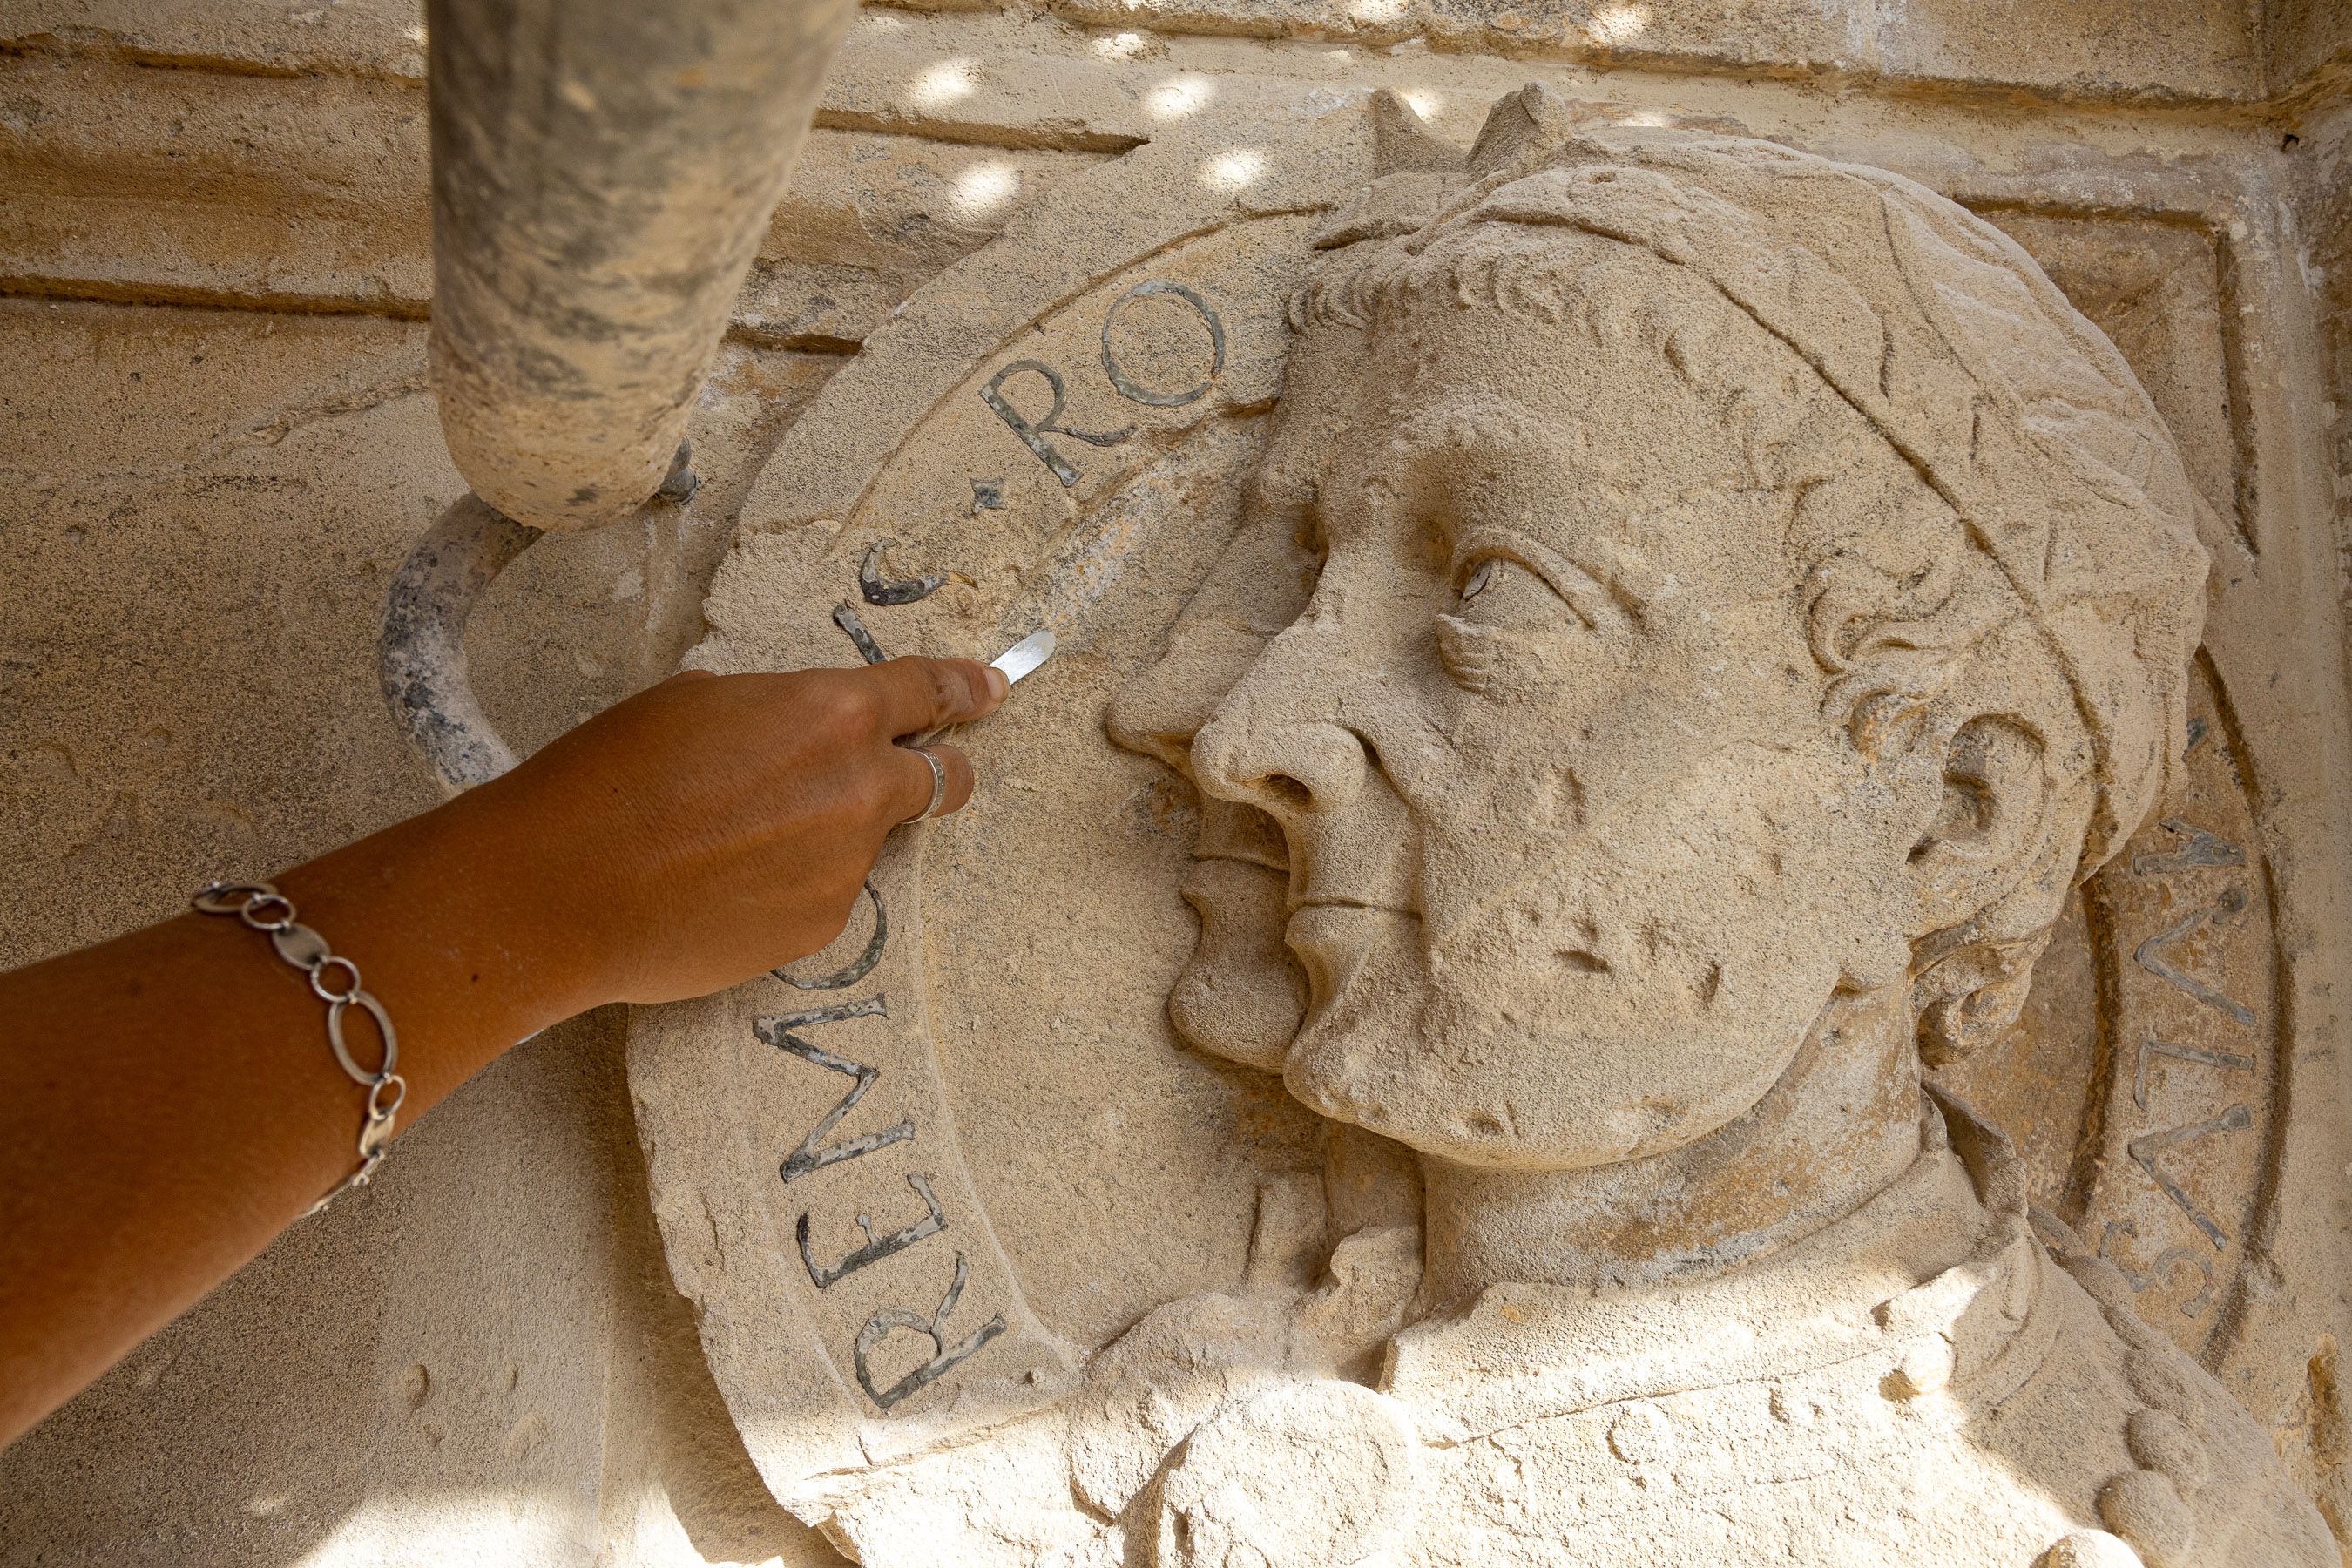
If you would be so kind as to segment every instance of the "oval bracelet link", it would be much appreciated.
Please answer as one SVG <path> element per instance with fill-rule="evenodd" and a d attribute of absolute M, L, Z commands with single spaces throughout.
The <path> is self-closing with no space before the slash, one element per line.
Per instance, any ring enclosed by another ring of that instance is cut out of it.
<path fill-rule="evenodd" d="M 306 1213 L 318 1214 L 343 1192 L 367 1184 L 383 1161 L 408 1087 L 397 1071 L 398 1042 L 393 1021 L 380 1002 L 364 989 L 360 969 L 352 961 L 334 953 L 321 933 L 300 922 L 294 903 L 268 882 L 236 884 L 214 881 L 198 889 L 190 901 L 196 911 L 210 915 L 233 915 L 249 928 L 268 935 L 278 957 L 304 974 L 312 992 L 328 1005 L 327 1028 L 329 1046 L 340 1069 L 367 1092 L 356 1149 L 357 1169 L 319 1199 Z M 383 1044 L 382 1060 L 373 1070 L 362 1068 L 352 1056 L 344 1033 L 345 1014 L 357 1005 L 375 1023 Z M 339 970 L 349 981 L 341 990 L 330 985 L 328 972 Z"/>
<path fill-rule="evenodd" d="M 329 1003 L 328 1026 L 330 1046 L 340 1066 L 354 1082 L 371 1089 L 394 1076 L 397 1059 L 397 1039 L 394 1026 L 384 1008 L 372 994 L 362 990 Z M 352 1057 L 344 1036 L 344 1015 L 353 1005 L 363 1008 L 374 1021 L 383 1036 L 383 1054 L 379 1067 L 372 1071 L 361 1068 Z"/>
<path fill-rule="evenodd" d="M 331 957 L 331 951 L 325 939 L 312 928 L 303 924 L 290 922 L 282 928 L 268 932 L 271 944 L 279 956 L 288 963 L 312 974 Z"/>
<path fill-rule="evenodd" d="M 406 1080 L 401 1076 L 394 1072 L 385 1076 L 371 1087 L 368 1098 L 367 1115 L 371 1123 L 389 1124 L 404 1104 L 407 1089 Z M 388 1103 L 383 1102 L 383 1097 L 387 1089 L 394 1091 Z"/>
<path fill-rule="evenodd" d="M 266 884 L 231 884 L 215 881 L 200 889 L 191 901 L 199 912 L 220 915 L 240 914 L 248 895 L 274 893 L 275 889 Z"/>

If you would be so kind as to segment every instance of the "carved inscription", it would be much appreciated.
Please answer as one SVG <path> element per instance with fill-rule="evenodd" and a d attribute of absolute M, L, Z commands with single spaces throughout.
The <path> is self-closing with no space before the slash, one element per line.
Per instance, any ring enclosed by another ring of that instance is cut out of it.
<path fill-rule="evenodd" d="M 2138 1050 L 2135 1071 L 2133 1097 L 2136 1107 L 2144 1111 L 2147 1110 L 2147 1071 L 2150 1056 L 2159 1056 L 2234 1070 L 2251 1069 L 2254 1065 L 2251 1058 L 2232 1053 L 2217 1052 L 2200 1047 L 2178 1046 L 2158 1039 L 2151 1036 L 2142 1040 Z"/>
<path fill-rule="evenodd" d="M 2253 1009 L 2180 966 L 2170 952 L 2202 928 L 2226 932 L 2246 908 L 2246 889 L 2231 881 L 2210 905 L 2192 910 L 2131 950 L 2133 963 L 2242 1027 L 2253 1027 Z M 2123 1150 L 2218 1253 L 2227 1253 L 2231 1237 L 2158 1159 L 2168 1150 L 2252 1128 L 2254 1115 L 2242 1101 L 2211 1115 L 2134 1134 Z M 2179 840 L 2175 847 L 2132 856 L 2132 877 L 2172 877 L 2247 865 L 2244 846 L 2174 816 L 2166 816 L 2160 826 Z M 2231 1074 L 2253 1070 L 2253 1058 L 2242 1052 L 2179 1045 L 2150 1033 L 2142 1037 L 2131 1074 L 2131 1103 L 2147 1113 L 2147 1068 L 2155 1057 Z M 2143 1273 L 2127 1270 L 2137 1291 L 2161 1283 L 2175 1263 L 2195 1255 L 2177 1247 L 2165 1249 Z M 2213 1297 L 2213 1270 L 2199 1258 L 2207 1284 L 2183 1304 L 2183 1311 L 2201 1311 Z M 2117 1232 L 2138 1237 L 2138 1228 L 2111 1220 L 2099 1248 L 2105 1251 Z"/>
<path fill-rule="evenodd" d="M 777 1052 L 847 1080 L 846 1088 L 777 1164 L 780 1182 L 811 1197 L 793 1224 L 798 1255 L 812 1287 L 827 1292 L 866 1270 L 882 1268 L 955 1226 L 929 1170 L 898 1170 L 911 1197 L 903 1215 L 852 1216 L 863 1241 L 835 1258 L 820 1257 L 828 1172 L 887 1150 L 921 1147 L 916 1116 L 903 1112 L 877 1128 L 869 1121 L 873 1100 L 890 1099 L 886 1068 L 817 1041 L 817 1032 L 864 1018 L 887 1018 L 887 998 L 879 992 L 864 999 L 755 1019 L 754 1034 Z M 1184 283 L 1155 278 L 1131 287 L 1107 306 L 1099 324 L 1099 365 L 1112 393 L 1151 409 L 1181 407 L 1204 398 L 1226 371 L 1228 345 L 1223 321 L 1208 297 Z M 887 1413 L 950 1373 L 1008 1329 L 1003 1311 L 992 1312 L 967 1334 L 954 1339 L 948 1323 L 962 1301 L 971 1271 L 963 1250 L 955 1250 L 953 1281 L 930 1311 L 887 1304 L 866 1317 L 850 1350 L 856 1382 L 877 1408 Z M 977 391 L 987 409 L 1065 489 L 1076 487 L 1082 474 L 1066 454 L 1076 445 L 1108 448 L 1135 435 L 1136 424 L 1102 431 L 1081 428 L 1067 413 L 1074 374 L 1035 357 L 1003 363 Z M 972 583 L 964 574 L 946 569 L 895 577 L 887 556 L 898 541 L 884 536 L 869 542 L 856 568 L 856 594 L 834 606 L 830 618 L 867 664 L 890 657 L 860 610 L 916 605 L 951 582 Z M 1172 385 L 1156 378 L 1119 328 L 1153 301 L 1190 313 L 1207 340 L 1206 368 Z M 871 880 L 865 887 L 874 915 L 873 932 L 857 957 L 833 973 L 805 979 L 780 967 L 773 977 L 803 991 L 842 991 L 866 981 L 883 962 L 892 933 L 883 896 Z M 971 477 L 970 515 L 1007 506 L 1003 479 Z M 909 1334 L 928 1342 L 929 1355 L 897 1378 Z"/>
<path fill-rule="evenodd" d="M 2243 889 L 2233 888 L 2225 892 L 2213 909 L 2195 911 L 2170 927 L 2141 942 L 2134 951 L 2134 960 L 2149 972 L 2172 984 L 2198 1000 L 2220 1011 L 2242 1026 L 2252 1027 L 2255 1021 L 2252 1010 L 2171 963 L 2164 951 L 2183 940 L 2208 921 L 2220 925 L 2224 917 L 2239 913 L 2246 907 Z"/>
<path fill-rule="evenodd" d="M 778 1165 L 780 1180 L 787 1186 L 894 1145 L 915 1143 L 919 1131 L 911 1114 L 874 1131 L 827 1142 L 881 1081 L 883 1069 L 818 1045 L 800 1032 L 867 1017 L 887 1018 L 887 996 L 879 993 L 863 999 L 753 1020 L 755 1037 L 780 1052 L 850 1079 L 850 1086 Z M 969 1272 L 962 1253 L 957 1252 L 953 1284 L 928 1318 L 904 1307 L 886 1306 L 873 1312 L 858 1330 L 851 1351 L 856 1381 L 884 1412 L 941 1378 L 1006 1330 L 1001 1312 L 953 1347 L 948 1346 L 942 1326 L 961 1299 Z M 871 1214 L 854 1216 L 865 1242 L 828 1264 L 817 1258 L 813 1239 L 814 1210 L 803 1208 L 793 1224 L 797 1250 L 810 1282 L 822 1292 L 949 1229 L 949 1217 L 926 1172 L 908 1172 L 903 1179 L 921 1205 L 921 1212 L 893 1229 L 880 1233 Z M 886 1389 L 876 1386 L 868 1361 L 877 1347 L 893 1332 L 917 1332 L 929 1338 L 934 1354 Z M 889 931 L 883 899 L 870 880 L 865 888 L 875 910 L 876 930 L 863 955 L 848 968 L 821 982 L 802 982 L 779 973 L 778 977 L 804 989 L 832 989 L 853 984 L 879 963 Z M 857 618 L 845 605 L 835 616 L 849 630 Z"/>
<path fill-rule="evenodd" d="M 1024 359 L 1005 365 L 981 389 L 980 396 L 1067 489 L 1076 484 L 1079 473 L 1045 437 L 1061 435 L 1098 447 L 1109 447 L 1135 433 L 1133 425 L 1114 432 L 1098 434 L 1082 431 L 1059 423 L 1067 394 L 1061 374 L 1041 362 Z M 1044 378 L 1051 393 L 1051 405 L 1043 417 L 1032 423 L 1005 397 L 1003 389 L 1009 378 L 1030 373 Z"/>
<path fill-rule="evenodd" d="M 859 569 L 860 594 L 867 604 L 878 606 L 894 606 L 918 602 L 932 594 L 960 574 L 929 574 L 909 579 L 892 581 L 880 576 L 880 567 L 885 552 L 897 542 L 887 537 L 877 540 L 868 549 Z"/>
<path fill-rule="evenodd" d="M 2174 851 L 2144 853 L 2135 857 L 2130 866 L 2135 876 L 2164 875 L 2192 868 L 2231 867 L 2242 868 L 2247 863 L 2242 847 L 2174 817 L 2165 817 L 2161 824 L 2168 830 L 2186 837 L 2187 842 Z"/>
<path fill-rule="evenodd" d="M 796 1028 L 866 1016 L 887 1016 L 886 997 L 878 994 L 864 1001 L 754 1021 L 755 1033 L 769 1044 L 824 1068 L 852 1078 L 852 1086 L 779 1167 L 782 1180 L 788 1184 L 807 1174 L 915 1136 L 915 1125 L 909 1118 L 879 1131 L 827 1146 L 821 1143 L 858 1104 L 880 1076 L 880 1069 L 828 1052 L 791 1032 Z"/>
<path fill-rule="evenodd" d="M 833 614 L 834 621 L 850 639 L 862 658 L 870 665 L 886 662 L 888 657 L 864 625 L 862 618 L 852 605 L 845 602 L 836 606 Z"/>
<path fill-rule="evenodd" d="M 1226 347 L 1223 324 L 1214 310 L 1201 295 L 1180 282 L 1154 279 L 1137 285 L 1119 297 L 1106 311 L 1101 331 L 1101 360 L 1106 374 L 1118 393 L 1132 401 L 1150 406 L 1180 406 L 1198 399 L 1207 392 L 1223 369 Z M 1196 311 L 1208 332 L 1212 347 L 1212 363 L 1205 375 L 1190 386 L 1171 391 L 1145 388 L 1131 379 L 1118 358 L 1111 335 L 1121 309 L 1133 300 L 1157 295 L 1181 299 Z"/>
<path fill-rule="evenodd" d="M 953 1280 L 929 1320 L 905 1309 L 890 1308 L 876 1312 L 859 1331 L 852 1354 L 857 1380 L 867 1394 L 885 1412 L 938 1379 L 1006 1330 L 1002 1313 L 995 1314 L 951 1350 L 946 1345 L 941 1325 L 959 1301 L 966 1282 L 967 1268 L 962 1253 L 957 1255 Z M 935 1352 L 931 1358 L 887 1388 L 876 1388 L 869 1362 L 870 1354 L 894 1331 L 912 1331 L 929 1339 Z"/>
<path fill-rule="evenodd" d="M 877 1237 L 871 1215 L 861 1214 L 855 1217 L 856 1226 L 867 1238 L 865 1245 L 852 1250 L 833 1266 L 821 1265 L 815 1260 L 811 1245 L 811 1215 L 804 1210 L 796 1220 L 796 1238 L 801 1257 L 812 1281 L 823 1290 L 850 1274 L 906 1249 L 946 1228 L 946 1219 L 926 1173 L 909 1173 L 904 1178 L 922 1200 L 927 1211 L 924 1216 L 887 1235 Z"/>
<path fill-rule="evenodd" d="M 2248 1107 L 2237 1103 L 2217 1116 L 2133 1138 L 2126 1151 L 2210 1241 L 2216 1251 L 2225 1250 L 2231 1238 L 2157 1163 L 2157 1156 L 2164 1150 L 2221 1132 L 2246 1130 L 2252 1123 Z"/>
<path fill-rule="evenodd" d="M 2086 1228 L 2099 1234 L 2099 1253 L 2123 1271 L 2147 1309 L 2190 1352 L 2202 1354 L 2243 1263 L 2239 1236 L 2258 1197 L 2263 1139 L 2270 1124 L 2268 1055 L 2261 1032 L 2270 999 L 2254 953 L 2241 949 L 2267 936 L 2267 921 L 2254 880 L 2263 874 L 2245 807 L 2244 784 L 2222 732 L 2207 715 L 2192 714 L 2184 774 L 2167 813 L 2143 829 L 2130 853 L 2102 874 L 2118 968 L 2114 1022 L 2118 1044 L 2109 1085 L 2111 1186 L 2090 1202 Z"/>
<path fill-rule="evenodd" d="M 1223 321 L 1208 299 L 1186 285 L 1171 279 L 1149 279 L 1125 291 L 1107 308 L 1100 329 L 1100 365 L 1114 392 L 1129 401 L 1153 407 L 1181 407 L 1204 396 L 1225 369 L 1227 344 Z M 1004 363 L 979 391 L 979 396 L 1066 489 L 1076 487 L 1081 473 L 1046 437 L 1058 435 L 1099 447 L 1110 447 L 1133 436 L 1139 427 L 1132 424 L 1105 434 L 1080 430 L 1063 422 L 1068 387 L 1061 373 L 1041 361 L 1025 358 Z M 1196 313 L 1208 335 L 1212 356 L 1207 373 L 1192 383 L 1175 388 L 1148 386 L 1136 380 L 1114 346 L 1113 330 L 1124 307 L 1155 296 L 1180 300 Z M 1043 379 L 1051 401 L 1043 416 L 1034 420 L 1023 414 L 1007 395 L 1007 383 L 1025 374 Z M 973 511 L 1003 504 L 993 483 L 983 494 L 982 482 L 975 479 Z"/>
<path fill-rule="evenodd" d="M 836 973 L 816 980 L 803 980 L 792 975 L 781 967 L 771 971 L 774 977 L 798 989 L 814 991 L 844 989 L 859 982 L 878 964 L 887 945 L 888 931 L 887 911 L 877 890 L 869 879 L 863 886 L 874 913 L 875 930 L 865 949 L 851 963 Z"/>
<path fill-rule="evenodd" d="M 2098 1255 L 2115 1264 L 2137 1293 L 2165 1281 L 2174 1267 L 2187 1265 L 2201 1276 L 2201 1289 L 2180 1302 L 2178 1310 L 2184 1316 L 2193 1318 L 2209 1309 L 2217 1281 L 2212 1263 L 2190 1247 L 2179 1245 L 2164 1251 L 2144 1269 L 2135 1267 L 2128 1253 L 2116 1242 L 2118 1235 L 2136 1241 L 2138 1234 L 2134 1222 L 2109 1220 L 2104 1227 Z"/>

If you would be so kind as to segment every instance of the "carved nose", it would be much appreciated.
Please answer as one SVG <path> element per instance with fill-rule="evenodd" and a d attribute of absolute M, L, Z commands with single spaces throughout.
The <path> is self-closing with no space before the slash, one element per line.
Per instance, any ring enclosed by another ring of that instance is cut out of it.
<path fill-rule="evenodd" d="M 1199 785 L 1210 795 L 1259 807 L 1287 823 L 1315 813 L 1337 810 L 1354 800 L 1362 787 L 1369 761 L 1359 738 L 1325 716 L 1298 711 L 1295 705 L 1271 702 L 1247 680 L 1223 702 L 1193 741 L 1192 765 Z"/>
<path fill-rule="evenodd" d="M 1184 663 L 1172 655 L 1135 676 L 1114 698 L 1106 714 L 1106 729 L 1111 740 L 1120 747 L 1157 759 L 1180 772 L 1189 771 L 1188 752 L 1194 735 L 1206 719 L 1213 696 L 1203 696 Z"/>

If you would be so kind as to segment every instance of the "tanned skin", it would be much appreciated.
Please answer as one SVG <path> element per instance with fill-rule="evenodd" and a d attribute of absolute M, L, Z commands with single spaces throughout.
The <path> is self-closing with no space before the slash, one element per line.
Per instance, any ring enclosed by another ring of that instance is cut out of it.
<path fill-rule="evenodd" d="M 404 1127 L 516 1042 L 592 1006 L 704 995 L 818 950 L 842 931 L 886 836 L 931 800 L 931 767 L 897 740 L 989 713 L 1003 700 L 1003 676 L 971 660 L 907 658 L 863 669 L 719 677 L 689 672 L 628 700 L 562 737 L 508 774 L 435 809 L 271 879 L 337 952 L 354 961 L 398 1029 Z M 328 1051 L 324 1005 L 264 936 L 232 918 L 190 914 L 0 976 L 0 1446 L 13 1439 L 253 1257 L 355 1165 L 363 1096 Z M 962 806 L 974 786 L 970 761 L 952 746 L 930 744 L 948 772 L 943 810 Z M 373 1027 L 353 1013 L 354 1057 L 377 1059 Z"/>

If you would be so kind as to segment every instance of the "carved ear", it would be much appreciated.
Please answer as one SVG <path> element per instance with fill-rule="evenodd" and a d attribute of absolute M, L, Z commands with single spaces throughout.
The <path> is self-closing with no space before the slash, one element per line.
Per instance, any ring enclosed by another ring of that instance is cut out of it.
<path fill-rule="evenodd" d="M 1964 923 L 2000 900 L 2014 885 L 2024 861 L 2042 844 L 2051 803 L 2042 741 L 2021 722 L 1994 714 L 1970 720 L 1951 734 L 1943 750 L 1941 795 L 1907 858 L 1923 931 Z"/>
<path fill-rule="evenodd" d="M 1931 1067 L 1956 1059 L 2003 1031 L 2016 1017 L 2070 883 L 2074 858 L 2053 841 L 2062 814 L 2050 779 L 2042 740 L 2027 725 L 2012 718 L 1985 714 L 1958 728 L 1943 746 L 1941 795 L 1906 860 L 1921 936 L 1915 944 L 1913 994 L 1923 1059 Z"/>

